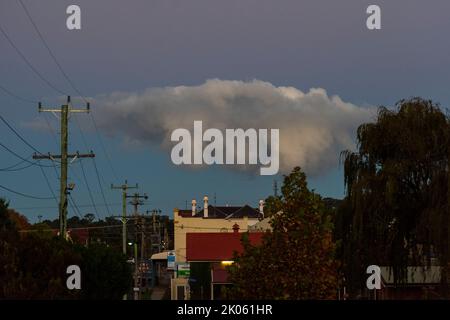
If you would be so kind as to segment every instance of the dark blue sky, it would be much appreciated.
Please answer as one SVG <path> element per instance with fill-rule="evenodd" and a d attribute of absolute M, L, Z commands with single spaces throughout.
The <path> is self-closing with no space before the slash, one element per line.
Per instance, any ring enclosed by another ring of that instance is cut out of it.
<path fill-rule="evenodd" d="M 247 81 L 255 79 L 269 82 L 275 86 L 291 86 L 305 92 L 314 87 L 326 89 L 329 95 L 337 95 L 345 101 L 360 106 L 392 105 L 401 98 L 420 96 L 438 101 L 444 106 L 449 106 L 450 18 L 450 2 L 437 0 L 362 1 L 358 0 L 245 0 L 157 0 L 80 0 L 76 2 L 82 9 L 82 31 L 66 30 L 66 8 L 72 1 L 41 0 L 37 1 L 23 0 L 56 56 L 73 81 L 85 96 L 94 97 L 115 92 L 141 92 L 147 88 L 183 85 L 189 86 L 200 85 L 210 78 Z M 90 116 L 81 115 L 77 118 L 84 130 L 88 148 L 95 151 L 107 202 L 112 204 L 111 211 L 119 214 L 120 192 L 108 190 L 109 183 L 121 183 L 126 177 L 131 184 L 137 182 L 150 198 L 144 209 L 160 208 L 169 215 L 174 207 L 182 207 L 194 197 L 199 201 L 204 194 L 216 197 L 219 204 L 257 204 L 259 199 L 271 194 L 273 177 L 260 177 L 216 167 L 192 171 L 171 165 L 169 153 L 154 146 L 125 146 L 120 136 L 102 135 L 119 180 L 114 177 L 93 131 Z M 0 0 L 0 24 L 30 61 L 45 77 L 64 91 L 76 95 L 57 69 L 17 0 Z M 63 102 L 60 96 L 32 73 L 0 33 L 0 85 L 23 97 L 42 101 L 47 105 L 58 106 Z M 0 92 L 0 113 L 41 151 L 60 152 L 51 134 L 29 124 L 44 116 L 38 114 L 36 105 L 24 103 Z M 0 172 L 0 184 L 24 193 L 47 197 L 50 192 L 39 168 L 32 167 L 18 172 Z M 12 207 L 17 207 L 34 222 L 38 214 L 53 218 L 58 216 L 55 201 L 26 199 L 0 190 L 0 195 L 10 199 Z M 336 167 L 310 178 L 310 185 L 324 196 L 343 197 L 342 170 Z M 91 202 L 83 182 L 80 164 L 75 164 L 71 176 L 77 185 L 73 195 L 83 213 L 92 212 L 91 208 L 83 207 Z M 33 153 L 0 122 L 0 141 L 21 155 L 28 156 Z M 382 9 L 382 31 L 368 31 L 365 25 L 366 9 L 369 4 L 379 4 Z M 99 215 L 104 216 L 106 212 L 91 161 L 84 163 Z M 85 152 L 86 148 L 76 124 L 71 121 L 70 149 Z M 18 161 L 0 149 L 0 168 L 6 167 Z M 45 169 L 53 187 L 57 190 L 57 181 L 53 169 Z M 45 116 L 57 128 L 57 123 L 52 115 Z M 93 103 L 94 117 L 104 117 L 96 109 Z"/>

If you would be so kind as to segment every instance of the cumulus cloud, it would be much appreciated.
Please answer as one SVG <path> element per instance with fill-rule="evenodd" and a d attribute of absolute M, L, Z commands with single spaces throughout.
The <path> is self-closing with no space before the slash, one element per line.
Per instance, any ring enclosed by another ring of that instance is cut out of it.
<path fill-rule="evenodd" d="M 197 86 L 180 86 L 149 89 L 141 93 L 114 93 L 95 98 L 96 108 L 102 116 L 98 118 L 99 128 L 110 135 L 121 136 L 129 143 L 151 144 L 169 152 L 175 143 L 170 141 L 171 132 L 178 128 L 186 128 L 192 132 L 194 120 L 203 120 L 203 129 L 212 128 L 224 129 L 231 128 L 280 129 L 280 171 L 286 173 L 299 164 L 309 175 L 314 175 L 336 166 L 339 160 L 339 155 L 342 150 L 354 148 L 356 128 L 362 123 L 372 120 L 375 108 L 364 108 L 344 101 L 338 96 L 329 96 L 324 89 L 316 88 L 303 92 L 293 87 L 277 87 L 268 82 L 256 80 L 245 82 L 214 79 Z"/>

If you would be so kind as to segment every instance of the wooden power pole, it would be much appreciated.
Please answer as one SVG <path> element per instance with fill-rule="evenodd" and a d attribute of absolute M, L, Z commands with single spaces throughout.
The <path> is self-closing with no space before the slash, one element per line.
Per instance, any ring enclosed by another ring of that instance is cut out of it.
<path fill-rule="evenodd" d="M 61 133 L 60 140 L 60 155 L 53 155 L 49 153 L 48 155 L 40 154 L 34 154 L 32 159 L 49 159 L 53 161 L 59 158 L 60 168 L 60 190 L 59 213 L 59 220 L 60 226 L 59 230 L 60 236 L 66 239 L 67 237 L 67 203 L 68 205 L 67 196 L 73 188 L 73 186 L 68 187 L 67 183 L 69 158 L 73 161 L 77 158 L 91 158 L 95 157 L 94 153 L 86 154 L 81 154 L 77 153 L 73 154 L 68 154 L 68 121 L 70 113 L 86 113 L 90 112 L 90 105 L 87 103 L 86 109 L 73 109 L 70 102 L 70 95 L 67 98 L 67 104 L 62 105 L 59 109 L 51 109 L 43 108 L 41 103 L 39 101 L 39 112 L 50 112 L 54 114 L 60 113 L 60 121 L 61 119 L 60 128 Z"/>
<path fill-rule="evenodd" d="M 126 179 L 125 183 L 120 186 L 115 186 L 111 183 L 111 189 L 121 189 L 122 191 L 122 241 L 122 245 L 123 253 L 125 256 L 127 252 L 126 247 L 127 249 L 127 237 L 126 235 L 127 231 L 126 226 L 127 222 L 126 203 L 128 197 L 127 192 L 128 189 L 137 189 L 139 184 L 135 184 L 135 186 L 129 186 Z"/>
<path fill-rule="evenodd" d="M 137 246 L 137 231 L 139 227 L 141 234 L 141 259 L 142 261 L 144 247 L 143 245 L 144 237 L 144 233 L 143 226 L 141 223 L 138 211 L 138 206 L 145 204 L 141 199 L 148 199 L 147 194 L 141 195 L 139 193 L 135 193 L 131 196 L 127 196 L 131 199 L 130 204 L 132 204 L 134 208 L 135 230 L 136 234 L 135 235 L 135 264 L 134 287 L 134 300 L 139 300 L 139 296 L 141 291 L 141 286 L 138 279 L 139 271 L 138 267 L 139 267 L 138 263 Z M 141 281 L 142 283 L 142 278 Z"/>

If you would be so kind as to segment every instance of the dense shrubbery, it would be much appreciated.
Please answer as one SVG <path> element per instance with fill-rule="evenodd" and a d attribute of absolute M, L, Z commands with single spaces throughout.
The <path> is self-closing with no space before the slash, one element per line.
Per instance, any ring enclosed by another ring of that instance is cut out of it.
<path fill-rule="evenodd" d="M 122 254 L 104 245 L 99 244 L 86 247 L 62 239 L 43 231 L 39 232 L 19 233 L 18 219 L 11 219 L 13 211 L 8 208 L 8 204 L 0 198 L 0 299 L 120 299 L 129 289 L 132 282 L 132 275 L 130 267 L 125 258 Z M 66 270 L 69 265 L 79 265 L 81 269 L 81 290 L 68 290 L 66 286 L 67 277 Z"/>

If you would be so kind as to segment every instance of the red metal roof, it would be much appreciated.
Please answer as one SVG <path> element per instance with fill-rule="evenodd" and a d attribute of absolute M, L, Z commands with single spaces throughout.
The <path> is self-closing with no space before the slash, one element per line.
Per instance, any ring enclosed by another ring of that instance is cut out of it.
<path fill-rule="evenodd" d="M 68 232 L 70 237 L 73 241 L 83 245 L 86 244 L 89 239 L 89 230 L 87 229 L 68 229 Z"/>
<path fill-rule="evenodd" d="M 232 232 L 234 233 L 186 233 L 186 261 L 217 261 L 232 260 L 234 251 L 242 253 L 243 249 L 241 243 L 242 233 Z M 248 233 L 250 243 L 254 245 L 260 244 L 264 233 Z"/>

